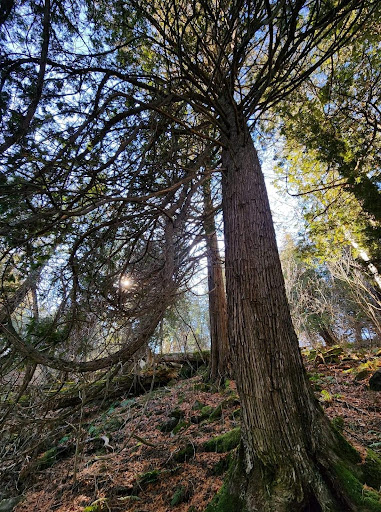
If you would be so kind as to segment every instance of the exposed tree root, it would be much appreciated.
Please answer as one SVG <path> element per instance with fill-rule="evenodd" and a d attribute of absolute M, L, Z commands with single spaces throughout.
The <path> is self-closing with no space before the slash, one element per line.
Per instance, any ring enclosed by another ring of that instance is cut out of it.
<path fill-rule="evenodd" d="M 377 491 L 381 484 L 381 460 L 372 452 L 363 463 L 358 453 L 343 438 L 339 438 L 338 446 L 345 449 L 343 454 L 324 454 L 324 464 L 311 459 L 300 465 L 300 460 L 283 468 L 266 468 L 258 459 L 248 474 L 245 469 L 244 453 L 242 447 L 231 464 L 225 483 L 205 512 L 381 512 L 381 493 Z M 376 487 L 370 488 L 369 481 Z"/>

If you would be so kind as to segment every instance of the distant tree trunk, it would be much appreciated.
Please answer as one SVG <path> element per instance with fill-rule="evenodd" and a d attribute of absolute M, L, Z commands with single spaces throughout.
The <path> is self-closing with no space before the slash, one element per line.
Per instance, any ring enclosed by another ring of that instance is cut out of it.
<path fill-rule="evenodd" d="M 163 353 L 164 337 L 164 319 L 162 318 L 159 325 L 159 351 L 160 357 Z"/>
<path fill-rule="evenodd" d="M 20 305 L 24 300 L 28 293 L 32 290 L 33 295 L 34 294 L 33 290 L 36 290 L 38 281 L 40 277 L 42 268 L 38 267 L 30 272 L 30 273 L 23 283 L 12 293 L 8 295 L 4 295 L 0 304 L 0 323 L 5 323 L 14 312 Z M 34 296 L 33 299 L 33 309 L 34 307 Z"/>
<path fill-rule="evenodd" d="M 339 341 L 333 331 L 323 323 L 321 323 L 318 328 L 318 334 L 320 335 L 324 342 L 327 347 L 331 347 L 339 343 Z"/>
<path fill-rule="evenodd" d="M 331 427 L 314 396 L 308 381 L 290 316 L 267 193 L 258 158 L 247 125 L 237 106 L 227 102 L 224 104 L 227 123 L 225 145 L 222 156 L 223 178 L 223 208 L 225 228 L 225 257 L 229 328 L 229 337 L 235 375 L 242 408 L 242 446 L 240 456 L 230 475 L 225 496 L 213 510 L 226 510 L 226 499 L 231 505 L 231 510 L 287 512 L 357 510 L 350 502 L 334 469 L 339 462 L 338 435 Z"/>
<path fill-rule="evenodd" d="M 355 342 L 358 347 L 367 346 L 365 345 L 369 344 L 369 340 L 363 338 L 363 329 L 364 325 L 359 321 L 355 321 L 353 327 L 353 331 L 355 339 Z"/>
<path fill-rule="evenodd" d="M 35 284 L 31 287 L 32 301 L 32 307 L 33 317 L 35 321 L 38 321 L 39 319 L 39 309 L 38 300 L 37 285 Z"/>
<path fill-rule="evenodd" d="M 208 284 L 209 308 L 210 337 L 211 343 L 210 378 L 214 381 L 216 381 L 230 375 L 230 358 L 227 327 L 227 309 L 225 288 L 224 284 L 222 263 L 219 251 L 216 230 L 213 204 L 211 196 L 210 181 L 204 183 L 204 224 L 207 254 Z"/>

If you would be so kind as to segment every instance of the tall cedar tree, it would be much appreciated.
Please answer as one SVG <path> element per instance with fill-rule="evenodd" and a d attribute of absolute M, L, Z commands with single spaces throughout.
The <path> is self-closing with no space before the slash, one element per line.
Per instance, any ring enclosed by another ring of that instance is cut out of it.
<path fill-rule="evenodd" d="M 220 147 L 226 256 L 225 260 L 229 342 L 233 353 L 233 368 L 242 405 L 242 448 L 228 481 L 210 510 L 287 511 L 381 510 L 381 506 L 366 493 L 351 472 L 356 456 L 329 424 L 313 395 L 306 376 L 289 312 L 268 199 L 260 164 L 251 135 L 260 116 L 289 95 L 326 61 L 339 48 L 347 44 L 379 4 L 378 0 L 203 0 L 191 2 L 187 0 L 130 0 L 106 5 L 101 2 L 89 6 L 92 19 L 87 28 L 89 32 L 96 26 L 94 37 L 98 51 L 92 55 L 68 53 L 58 60 L 48 59 L 50 71 L 63 70 L 73 83 L 100 83 L 94 94 L 94 108 L 87 119 L 96 119 L 105 112 L 104 129 L 97 129 L 88 152 L 95 154 L 103 136 L 131 113 L 150 109 L 178 123 L 178 132 L 196 136 Z M 7 138 L 6 145 L 23 137 L 37 109 L 33 101 L 15 137 Z M 121 99 L 116 112 L 111 109 L 100 111 L 99 102 L 104 92 L 112 99 Z M 97 37 L 99 24 L 109 31 L 103 53 L 101 47 L 103 32 Z M 109 44 L 114 40 L 117 46 L 118 58 L 113 60 Z M 37 98 L 44 92 L 37 82 Z M 107 82 L 113 80 L 109 89 Z"/>
<path fill-rule="evenodd" d="M 225 487 L 211 509 L 252 511 L 355 510 L 362 506 L 345 486 L 346 474 L 337 469 L 350 462 L 341 458 L 341 440 L 331 427 L 313 395 L 302 361 L 288 306 L 273 224 L 263 175 L 250 132 L 255 118 L 287 95 L 301 83 L 340 46 L 346 44 L 353 35 L 364 14 L 365 2 L 244 1 L 234 2 L 184 2 L 165 0 L 154 2 L 131 2 L 149 23 L 148 33 L 159 60 L 165 54 L 164 65 L 168 68 L 160 73 L 173 97 L 188 97 L 196 119 L 207 115 L 220 134 L 223 192 L 229 341 L 233 355 L 233 366 L 242 405 L 242 452 Z"/>

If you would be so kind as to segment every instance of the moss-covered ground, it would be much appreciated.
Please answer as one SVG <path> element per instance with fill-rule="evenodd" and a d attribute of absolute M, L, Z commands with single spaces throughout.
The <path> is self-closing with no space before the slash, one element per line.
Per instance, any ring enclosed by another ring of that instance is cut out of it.
<path fill-rule="evenodd" d="M 17 484 L 22 501 L 15 507 L 14 512 L 29 512 L 34 509 L 43 512 L 102 512 L 107 509 L 116 512 L 202 512 L 241 511 L 241 503 L 231 496 L 223 484 L 240 442 L 240 409 L 233 381 L 218 389 L 198 375 L 136 398 L 126 395 L 85 408 L 82 425 L 71 428 L 70 424 L 62 425 L 53 442 L 46 442 L 43 449 L 28 456 L 22 469 L 25 479 L 21 478 Z M 336 351 L 330 355 L 332 363 L 313 354 L 306 358 L 307 369 L 317 397 L 338 433 L 340 455 L 348 462 L 334 468 L 338 478 L 361 512 L 381 511 L 378 490 L 381 485 L 381 439 L 379 429 L 379 420 L 381 409 L 380 396 L 367 388 L 368 377 L 356 379 L 364 364 L 364 355 Z M 0 485 L 0 501 L 18 493 L 6 494 Z M 375 367 L 377 360 L 374 356 L 369 367 Z M 355 449 L 349 447 L 348 440 L 354 445 Z"/>

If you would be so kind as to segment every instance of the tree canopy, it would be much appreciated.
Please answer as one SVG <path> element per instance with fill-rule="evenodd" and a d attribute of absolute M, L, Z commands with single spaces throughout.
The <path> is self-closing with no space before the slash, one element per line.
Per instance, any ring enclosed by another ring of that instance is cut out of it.
<path fill-rule="evenodd" d="M 342 463 L 352 470 L 351 461 L 340 454 L 340 440 L 315 402 L 305 373 L 289 311 L 266 188 L 254 142 L 259 125 L 276 110 L 284 115 L 283 130 L 290 140 L 307 145 L 318 165 L 344 180 L 364 216 L 372 217 L 366 226 L 376 231 L 379 218 L 374 199 L 379 197 L 379 162 L 372 152 L 379 139 L 374 103 L 378 85 L 368 94 L 369 77 L 359 72 L 364 58 L 379 62 L 362 28 L 377 18 L 380 3 L 375 0 L 239 0 L 235 1 L 131 0 L 125 2 L 27 1 L 5 5 L 0 14 L 2 46 L 1 108 L 1 267 L 4 296 L 1 313 L 2 351 L 7 362 L 15 352 L 23 359 L 63 372 L 91 372 L 123 366 L 154 334 L 166 311 L 189 284 L 200 257 L 200 241 L 206 238 L 205 192 L 211 177 L 221 190 L 224 231 L 228 332 L 235 376 L 243 410 L 242 434 L 244 454 L 239 456 L 228 489 L 242 509 L 291 510 L 357 508 L 336 469 Z M 349 69 L 340 55 L 359 34 L 368 51 L 361 52 L 359 43 Z M 364 106 L 341 98 L 347 79 L 366 98 Z M 349 134 L 359 135 L 355 142 L 335 130 L 336 110 L 340 111 L 339 123 L 347 123 Z M 299 113 L 287 105 L 296 96 L 309 129 L 299 131 Z M 35 300 L 16 323 L 17 309 L 30 291 Z M 329 67 L 337 58 L 339 73 L 330 81 Z M 329 196 L 314 196 L 319 208 Z M 309 91 L 306 82 L 314 84 L 315 99 Z M 63 356 L 62 345 L 73 357 Z M 369 248 L 376 252 L 368 234 Z"/>

